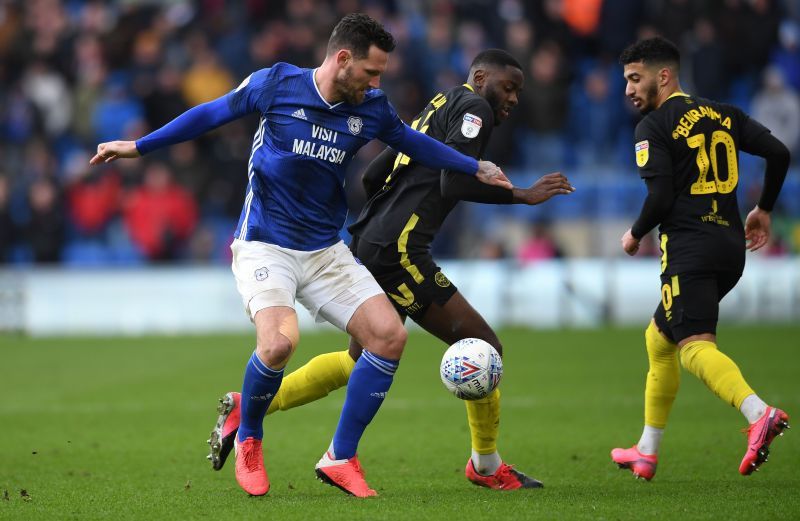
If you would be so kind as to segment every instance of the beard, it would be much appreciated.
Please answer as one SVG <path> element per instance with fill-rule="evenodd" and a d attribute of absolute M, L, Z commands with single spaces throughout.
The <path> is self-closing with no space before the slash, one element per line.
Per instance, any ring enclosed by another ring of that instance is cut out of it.
<path fill-rule="evenodd" d="M 501 109 L 501 105 L 500 96 L 496 89 L 490 88 L 486 90 L 486 91 L 484 96 L 488 103 L 489 103 L 494 115 L 494 125 L 497 126 L 503 121 L 502 117 L 500 114 Z"/>
<path fill-rule="evenodd" d="M 655 103 L 658 93 L 658 89 L 657 85 L 654 81 L 645 91 L 645 97 L 641 100 L 643 101 L 642 106 L 640 110 L 640 114 L 645 115 L 652 111 L 656 108 Z"/>
<path fill-rule="evenodd" d="M 334 84 L 338 95 L 347 103 L 353 105 L 358 105 L 364 100 L 365 91 L 355 87 L 352 77 L 352 71 L 349 69 L 345 69 L 342 76 L 335 79 Z"/>

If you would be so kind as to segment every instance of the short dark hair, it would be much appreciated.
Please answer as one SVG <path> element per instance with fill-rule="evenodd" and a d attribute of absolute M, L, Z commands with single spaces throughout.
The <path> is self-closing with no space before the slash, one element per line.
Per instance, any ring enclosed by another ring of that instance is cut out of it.
<path fill-rule="evenodd" d="M 345 48 L 350 50 L 355 58 L 362 59 L 368 55 L 369 48 L 373 45 L 386 52 L 394 50 L 396 43 L 394 37 L 377 21 L 365 14 L 359 13 L 352 13 L 343 17 L 337 24 L 333 30 L 328 43 L 327 51 L 329 55 L 338 50 Z"/>
<path fill-rule="evenodd" d="M 522 68 L 518 61 L 510 54 L 506 51 L 501 49 L 489 49 L 481 52 L 474 58 L 470 66 L 470 70 L 490 65 L 503 67 L 504 66 L 510 66 L 522 70 Z"/>
<path fill-rule="evenodd" d="M 653 64 L 660 65 L 671 65 L 678 71 L 680 67 L 680 53 L 676 45 L 669 40 L 660 36 L 639 41 L 631 45 L 624 50 L 619 57 L 619 61 L 622 66 L 636 62 L 641 62 L 647 65 Z"/>

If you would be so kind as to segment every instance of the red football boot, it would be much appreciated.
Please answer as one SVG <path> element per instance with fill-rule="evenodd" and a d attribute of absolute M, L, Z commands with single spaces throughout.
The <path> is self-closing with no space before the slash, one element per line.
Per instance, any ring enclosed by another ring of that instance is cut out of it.
<path fill-rule="evenodd" d="M 611 457 L 613 462 L 617 464 L 619 468 L 629 469 L 637 479 L 642 478 L 649 481 L 654 477 L 656 470 L 658 460 L 657 455 L 645 455 L 639 452 L 638 448 L 635 444 L 633 447 L 626 449 L 616 448 L 611 451 Z"/>
<path fill-rule="evenodd" d="M 364 472 L 356 455 L 349 459 L 333 460 L 327 450 L 315 467 L 317 477 L 323 482 L 336 487 L 351 495 L 362 498 L 377 496 L 377 492 L 369 487 L 364 478 Z"/>
<path fill-rule="evenodd" d="M 489 476 L 482 475 L 477 472 L 471 458 L 466 465 L 465 474 L 468 480 L 479 486 L 497 490 L 514 490 L 522 488 L 543 488 L 543 484 L 539 481 L 528 476 L 514 469 L 512 465 L 502 463 L 495 473 Z"/>
<path fill-rule="evenodd" d="M 262 440 L 249 437 L 240 444 L 235 436 L 234 443 L 236 454 L 236 467 L 235 472 L 237 481 L 244 491 L 253 496 L 260 496 L 266 494 L 270 488 L 270 484 L 265 470 L 262 446 Z"/>
<path fill-rule="evenodd" d="M 743 475 L 749 475 L 758 470 L 760 465 L 767 461 L 769 453 L 769 447 L 774 438 L 779 435 L 783 435 L 783 430 L 789 428 L 788 415 L 780 409 L 769 406 L 763 416 L 757 421 L 749 426 L 745 431 L 748 437 L 748 447 L 739 467 L 739 472 Z"/>

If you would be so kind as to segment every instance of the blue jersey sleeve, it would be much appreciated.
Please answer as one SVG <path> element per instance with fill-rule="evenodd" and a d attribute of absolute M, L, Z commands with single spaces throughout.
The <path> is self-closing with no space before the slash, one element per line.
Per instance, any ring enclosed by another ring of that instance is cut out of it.
<path fill-rule="evenodd" d="M 250 75 L 232 92 L 215 100 L 193 107 L 162 127 L 136 141 L 136 146 L 140 154 L 144 155 L 154 150 L 177 143 L 193 139 L 211 130 L 252 112 L 258 111 L 264 112 L 269 103 L 269 97 L 265 95 L 272 85 L 270 69 L 263 69 Z"/>
<path fill-rule="evenodd" d="M 456 171 L 468 174 L 476 174 L 478 170 L 478 163 L 475 158 L 467 156 L 436 140 L 403 124 L 404 130 L 399 140 L 395 143 L 386 143 L 397 150 L 407 155 L 421 164 L 437 170 L 443 169 Z"/>
<path fill-rule="evenodd" d="M 385 103 L 385 112 L 382 132 L 377 137 L 396 150 L 402 152 L 421 164 L 436 170 L 444 169 L 457 171 L 469 174 L 475 174 L 478 169 L 478 161 L 472 157 L 467 156 L 444 144 L 422 133 L 412 129 L 402 122 L 387 99 Z"/>
<path fill-rule="evenodd" d="M 249 76 L 232 92 L 227 95 L 228 102 L 233 113 L 243 115 L 255 112 L 265 113 L 271 103 L 276 79 L 280 65 L 277 65 L 271 68 L 262 69 L 253 73 Z"/>

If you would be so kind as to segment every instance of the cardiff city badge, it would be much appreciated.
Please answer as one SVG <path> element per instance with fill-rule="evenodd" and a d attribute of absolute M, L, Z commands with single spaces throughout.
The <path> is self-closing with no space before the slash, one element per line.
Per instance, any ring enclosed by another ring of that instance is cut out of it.
<path fill-rule="evenodd" d="M 357 135 L 362 131 L 363 123 L 360 117 L 352 116 L 349 117 L 347 122 L 349 131 L 354 135 Z"/>

